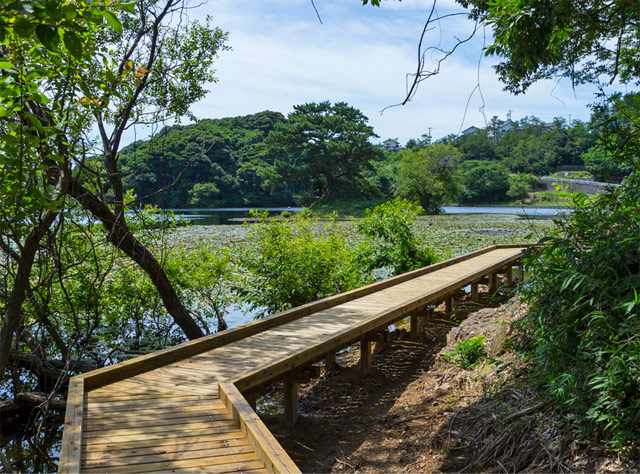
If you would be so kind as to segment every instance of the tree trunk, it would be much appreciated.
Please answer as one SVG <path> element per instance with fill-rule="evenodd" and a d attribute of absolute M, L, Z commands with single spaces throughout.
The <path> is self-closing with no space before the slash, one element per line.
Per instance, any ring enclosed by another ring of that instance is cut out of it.
<path fill-rule="evenodd" d="M 204 336 L 203 331 L 189 314 L 176 293 L 163 268 L 147 248 L 135 238 L 126 225 L 120 222 L 107 206 L 88 190 L 74 180 L 70 190 L 70 195 L 76 199 L 80 204 L 102 222 L 108 232 L 108 240 L 137 263 L 150 278 L 162 298 L 164 306 L 177 324 L 189 339 L 194 339 Z"/>
<path fill-rule="evenodd" d="M 0 377 L 2 377 L 8 360 L 14 334 L 20 323 L 20 317 L 23 313 L 22 308 L 27 292 L 30 288 L 29 280 L 36 253 L 38 249 L 40 241 L 55 219 L 58 213 L 52 212 L 46 212 L 42 218 L 39 224 L 31 230 L 24 243 L 18 261 L 18 266 L 16 275 L 11 292 L 8 299 L 2 324 L 0 331 Z"/>

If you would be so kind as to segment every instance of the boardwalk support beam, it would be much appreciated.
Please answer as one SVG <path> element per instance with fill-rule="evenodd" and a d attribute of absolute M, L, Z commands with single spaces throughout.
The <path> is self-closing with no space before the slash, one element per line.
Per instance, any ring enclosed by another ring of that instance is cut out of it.
<path fill-rule="evenodd" d="M 361 340 L 361 348 L 360 367 L 362 372 L 366 374 L 371 371 L 371 339 L 367 337 Z"/>
<path fill-rule="evenodd" d="M 471 284 L 471 300 L 473 301 L 477 301 L 479 300 L 478 293 L 478 285 L 480 285 L 476 282 Z"/>
<path fill-rule="evenodd" d="M 497 290 L 498 286 L 498 272 L 492 272 L 490 276 L 489 290 L 490 294 L 492 294 Z"/>
<path fill-rule="evenodd" d="M 324 364 L 325 371 L 333 371 L 337 370 L 339 366 L 338 365 L 336 361 L 336 354 L 335 352 L 331 352 L 325 356 L 324 363 Z"/>
<path fill-rule="evenodd" d="M 445 304 L 445 311 L 447 314 L 451 314 L 453 311 L 453 297 L 454 296 L 450 295 L 446 297 Z"/>
<path fill-rule="evenodd" d="M 513 269 L 511 265 L 508 265 L 506 268 L 506 276 L 508 285 L 512 285 L 513 281 Z"/>
<path fill-rule="evenodd" d="M 299 384 L 289 380 L 285 380 L 284 385 L 284 422 L 287 427 L 293 427 L 298 419 L 298 409 L 299 395 L 298 397 Z"/>

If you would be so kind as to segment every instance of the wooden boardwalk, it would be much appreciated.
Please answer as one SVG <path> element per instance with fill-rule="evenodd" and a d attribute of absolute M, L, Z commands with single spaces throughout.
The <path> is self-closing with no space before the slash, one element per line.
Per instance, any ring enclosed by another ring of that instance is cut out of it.
<path fill-rule="evenodd" d="M 522 246 L 494 246 L 355 290 L 328 298 L 220 333 L 72 378 L 70 382 L 59 472 L 202 472 L 213 473 L 236 472 L 300 472 L 253 410 L 255 389 L 277 378 L 286 377 L 285 396 L 289 421 L 295 422 L 297 399 L 297 383 L 311 364 L 334 355 L 336 351 L 357 341 L 361 342 L 363 371 L 370 365 L 370 343 L 377 334 L 399 319 L 412 315 L 412 328 L 419 316 L 427 317 L 429 307 L 450 298 L 453 293 L 470 284 L 477 293 L 477 282 L 485 277 L 494 288 L 498 272 L 511 278 L 512 267 L 521 259 Z"/>

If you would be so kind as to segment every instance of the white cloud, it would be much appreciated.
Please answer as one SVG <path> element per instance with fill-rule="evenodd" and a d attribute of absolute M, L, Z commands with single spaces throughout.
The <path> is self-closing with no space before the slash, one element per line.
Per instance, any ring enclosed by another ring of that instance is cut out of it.
<path fill-rule="evenodd" d="M 211 86 L 211 93 L 193 109 L 198 117 L 207 118 L 242 115 L 269 109 L 289 113 L 295 104 L 319 100 L 345 101 L 363 111 L 381 138 L 396 137 L 403 141 L 419 136 L 432 127 L 434 138 L 460 131 L 468 98 L 477 83 L 477 61 L 481 54 L 482 38 L 480 34 L 443 63 L 440 74 L 422 83 L 414 101 L 405 106 L 390 108 L 380 115 L 382 108 L 403 101 L 405 89 L 405 73 L 415 70 L 417 42 L 432 0 L 383 1 L 381 8 L 362 6 L 358 0 L 315 0 L 324 24 L 320 24 L 309 0 L 216 0 L 201 9 L 202 14 L 212 13 L 215 23 L 229 32 L 229 42 L 234 51 L 222 53 L 217 65 L 219 82 Z M 533 114 L 546 121 L 558 116 L 586 119 L 589 114 L 584 105 L 592 100 L 591 90 L 580 90 L 576 99 L 571 89 L 548 82 L 537 84 L 525 95 L 516 97 L 504 92 L 491 68 L 491 60 L 483 57 L 480 70 L 480 83 L 485 102 L 484 112 L 487 118 L 497 115 L 504 119 L 508 110 L 513 110 L 513 119 Z M 461 36 L 470 30 L 472 24 L 464 17 L 454 17 L 442 22 L 443 31 L 430 31 L 427 40 L 432 44 L 450 45 L 454 35 Z M 483 116 L 477 109 L 483 104 L 477 90 L 470 101 L 463 127 L 483 124 Z M 451 0 L 437 3 L 441 14 L 456 7 Z"/>

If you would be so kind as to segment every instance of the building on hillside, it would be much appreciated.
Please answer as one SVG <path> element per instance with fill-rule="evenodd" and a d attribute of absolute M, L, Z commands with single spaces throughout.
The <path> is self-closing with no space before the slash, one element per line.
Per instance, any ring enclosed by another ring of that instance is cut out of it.
<path fill-rule="evenodd" d="M 397 138 L 394 139 L 390 138 L 388 139 L 383 141 L 379 146 L 384 150 L 390 152 L 397 153 L 402 150 L 403 147 L 400 144 L 400 143 Z"/>
<path fill-rule="evenodd" d="M 476 133 L 480 130 L 478 127 L 472 126 L 466 129 L 461 132 L 461 135 L 465 136 L 466 135 L 471 135 Z"/>

